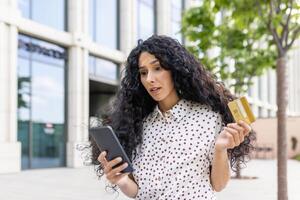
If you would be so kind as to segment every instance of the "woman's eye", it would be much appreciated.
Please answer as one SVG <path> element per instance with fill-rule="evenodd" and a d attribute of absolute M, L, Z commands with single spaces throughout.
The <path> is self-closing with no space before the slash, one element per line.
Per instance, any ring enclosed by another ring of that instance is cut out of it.
<path fill-rule="evenodd" d="M 148 72 L 140 71 L 140 75 L 143 76 L 145 76 L 147 73 Z"/>
<path fill-rule="evenodd" d="M 157 71 L 161 70 L 161 66 L 159 66 L 154 69 Z"/>

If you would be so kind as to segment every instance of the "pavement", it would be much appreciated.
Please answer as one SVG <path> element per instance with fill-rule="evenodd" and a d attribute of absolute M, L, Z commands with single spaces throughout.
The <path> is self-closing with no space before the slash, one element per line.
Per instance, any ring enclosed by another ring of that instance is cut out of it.
<path fill-rule="evenodd" d="M 30 170 L 25 170 L 19 173 L 3 174 L 0 175 L 0 200 L 129 200 L 121 192 L 113 194 L 111 191 L 105 191 L 105 179 L 98 180 L 93 167 L 85 167 L 83 168 L 61 168 Z M 257 179 L 246 179 L 240 180 L 232 179 L 224 190 L 217 194 L 218 200 L 277 200 L 277 191 L 276 160 L 253 160 L 248 163 L 246 168 L 242 170 L 242 176 L 255 177 Z M 300 162 L 292 160 L 288 160 L 288 182 L 289 200 L 300 200 Z"/>
<path fill-rule="evenodd" d="M 277 160 L 253 160 L 248 163 L 246 168 L 241 171 L 243 176 L 256 177 L 256 179 L 231 179 L 230 181 L 224 190 L 217 194 L 218 200 L 277 200 Z M 288 162 L 288 200 L 300 200 L 300 161 L 290 160 Z"/>

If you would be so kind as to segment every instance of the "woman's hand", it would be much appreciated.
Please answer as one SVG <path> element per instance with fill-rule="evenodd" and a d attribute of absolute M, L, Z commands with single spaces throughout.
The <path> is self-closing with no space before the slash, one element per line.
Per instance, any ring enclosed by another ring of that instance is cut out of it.
<path fill-rule="evenodd" d="M 240 145 L 244 140 L 245 136 L 246 136 L 250 133 L 251 129 L 251 128 L 248 124 L 243 121 L 239 121 L 238 123 L 229 123 L 223 130 L 218 137 L 216 141 L 215 149 L 219 151 L 224 151 L 228 149 L 231 149 L 235 147 Z"/>
<path fill-rule="evenodd" d="M 123 163 L 123 164 L 113 169 L 113 167 L 121 162 L 122 162 L 122 158 L 120 157 L 114 159 L 108 162 L 105 156 L 106 156 L 106 152 L 104 151 L 99 155 L 98 160 L 100 162 L 104 169 L 104 174 L 106 175 L 106 179 L 112 184 L 114 184 L 120 186 L 128 181 L 129 177 L 128 178 L 129 173 L 121 173 L 121 171 L 125 169 L 128 165 L 127 163 Z"/>

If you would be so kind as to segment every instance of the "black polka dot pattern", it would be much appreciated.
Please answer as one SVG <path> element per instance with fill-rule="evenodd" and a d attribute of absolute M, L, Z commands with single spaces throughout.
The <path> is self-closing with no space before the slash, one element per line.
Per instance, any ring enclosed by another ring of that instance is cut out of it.
<path fill-rule="evenodd" d="M 222 126 L 220 114 L 215 112 L 208 106 L 185 100 L 180 100 L 174 107 L 163 114 L 157 107 L 144 121 L 143 130 L 143 142 L 137 149 L 137 155 L 133 162 L 134 171 L 133 175 L 139 186 L 139 190 L 136 199 L 141 200 L 159 199 L 202 200 L 212 200 L 216 199 L 215 194 L 210 184 L 210 172 L 209 168 L 213 158 L 213 151 L 216 137 L 220 132 Z"/>

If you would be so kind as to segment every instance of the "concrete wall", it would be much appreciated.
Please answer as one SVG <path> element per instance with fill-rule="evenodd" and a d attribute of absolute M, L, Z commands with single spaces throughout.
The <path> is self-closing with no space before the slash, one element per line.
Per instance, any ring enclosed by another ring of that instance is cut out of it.
<path fill-rule="evenodd" d="M 258 119 L 252 126 L 252 127 L 257 133 L 257 137 L 256 146 L 263 147 L 271 147 L 273 148 L 273 152 L 263 153 L 264 152 L 256 153 L 256 157 L 263 158 L 276 158 L 277 152 L 277 119 L 275 118 L 267 118 L 265 119 Z M 289 117 L 287 121 L 287 143 L 288 157 L 290 158 L 300 153 L 300 117 Z M 292 150 L 292 137 L 296 138 L 298 142 L 295 150 Z M 254 155 L 255 157 L 255 152 Z"/>

